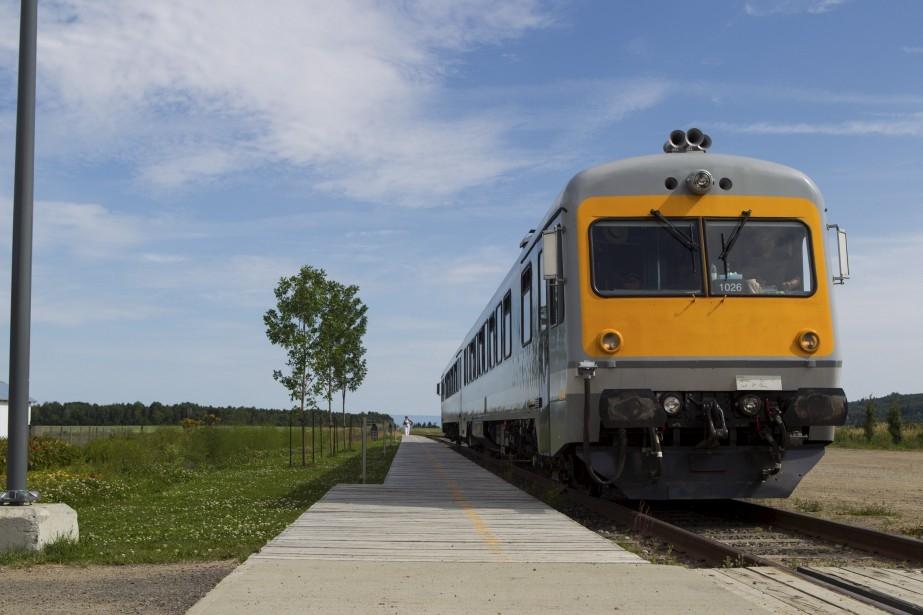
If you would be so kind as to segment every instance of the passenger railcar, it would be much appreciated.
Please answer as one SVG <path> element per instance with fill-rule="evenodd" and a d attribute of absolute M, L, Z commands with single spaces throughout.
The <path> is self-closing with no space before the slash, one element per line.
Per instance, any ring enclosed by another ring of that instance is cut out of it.
<path fill-rule="evenodd" d="M 711 140 L 696 129 L 672 132 L 662 154 L 618 161 L 585 170 L 571 180 L 536 227 L 523 239 L 519 256 L 446 367 L 439 383 L 443 429 L 450 438 L 529 461 L 560 479 L 630 499 L 786 497 L 821 458 L 838 425 L 845 423 L 847 402 L 839 383 L 841 359 L 833 317 L 832 284 L 848 278 L 844 232 L 833 224 L 825 227 L 823 199 L 815 184 L 802 173 L 785 166 L 751 158 L 705 153 Z M 830 279 L 824 247 L 825 230 L 836 227 L 840 274 Z"/>

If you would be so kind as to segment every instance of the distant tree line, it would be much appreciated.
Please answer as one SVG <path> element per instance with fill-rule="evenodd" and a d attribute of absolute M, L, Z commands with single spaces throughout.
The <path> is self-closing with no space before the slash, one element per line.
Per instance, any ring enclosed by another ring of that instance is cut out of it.
<path fill-rule="evenodd" d="M 31 424 L 37 425 L 177 425 L 187 418 L 208 423 L 207 416 L 212 415 L 218 418 L 221 425 L 288 426 L 291 412 L 287 410 L 249 407 L 212 406 L 186 402 L 175 404 L 164 404 L 156 401 L 148 405 L 141 402 L 109 404 L 95 404 L 84 402 L 49 402 L 32 405 Z M 381 424 L 391 421 L 390 415 L 378 412 L 368 412 L 369 421 Z M 306 413 L 316 413 L 318 422 L 328 416 L 326 411 L 307 409 Z M 356 426 L 361 419 L 357 417 L 352 420 Z"/>
<path fill-rule="evenodd" d="M 906 394 L 892 393 L 881 397 L 869 397 L 850 401 L 847 422 L 852 425 L 863 426 L 867 425 L 869 420 L 869 409 L 871 406 L 871 418 L 876 422 L 893 421 L 895 420 L 895 414 L 906 423 L 923 423 L 923 394 Z"/>

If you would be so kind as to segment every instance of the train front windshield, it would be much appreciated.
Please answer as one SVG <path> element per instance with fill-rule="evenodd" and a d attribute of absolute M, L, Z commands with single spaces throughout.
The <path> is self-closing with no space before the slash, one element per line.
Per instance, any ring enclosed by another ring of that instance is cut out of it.
<path fill-rule="evenodd" d="M 795 221 L 769 221 L 761 220 L 745 221 L 742 226 L 740 220 L 705 220 L 706 247 L 708 258 L 710 292 L 714 295 L 786 295 L 805 296 L 813 293 L 813 270 L 810 249 L 810 237 L 806 225 Z"/>
<path fill-rule="evenodd" d="M 809 232 L 804 223 L 784 220 L 704 219 L 705 242 L 700 241 L 700 219 L 663 219 L 658 220 L 599 220 L 590 227 L 592 282 L 596 293 L 605 296 L 669 295 L 703 294 L 706 279 L 710 295 L 808 296 L 815 291 Z"/>
<path fill-rule="evenodd" d="M 601 295 L 650 295 L 703 294 L 703 282 L 698 224 L 698 220 L 672 220 L 669 227 L 658 221 L 641 221 L 601 220 L 591 226 L 592 265 L 594 289 Z"/>

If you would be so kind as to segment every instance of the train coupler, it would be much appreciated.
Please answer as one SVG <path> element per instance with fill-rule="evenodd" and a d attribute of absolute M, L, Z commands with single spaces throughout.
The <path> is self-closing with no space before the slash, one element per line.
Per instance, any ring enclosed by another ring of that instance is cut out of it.
<path fill-rule="evenodd" d="M 726 423 L 724 412 L 719 403 L 713 398 L 707 398 L 700 403 L 705 415 L 705 422 L 707 433 L 707 437 L 696 446 L 699 448 L 713 448 L 719 445 L 719 441 L 727 438 L 729 433 Z"/>

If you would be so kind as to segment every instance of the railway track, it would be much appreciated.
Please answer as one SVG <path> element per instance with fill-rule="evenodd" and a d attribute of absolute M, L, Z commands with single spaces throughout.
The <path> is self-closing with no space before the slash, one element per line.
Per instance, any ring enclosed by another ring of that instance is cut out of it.
<path fill-rule="evenodd" d="M 631 529 L 635 533 L 667 543 L 693 560 L 712 567 L 756 567 L 773 570 L 859 601 L 886 612 L 923 614 L 923 599 L 918 600 L 914 593 L 900 590 L 900 575 L 886 583 L 864 582 L 862 576 L 821 565 L 845 563 L 876 566 L 882 563 L 923 566 L 923 541 L 836 522 L 812 516 L 738 500 L 705 501 L 690 503 L 625 504 L 602 499 L 566 487 L 529 469 L 452 443 L 440 438 L 442 442 L 473 461 L 514 483 L 540 493 L 559 492 L 565 494 L 569 501 L 599 516 Z"/>

